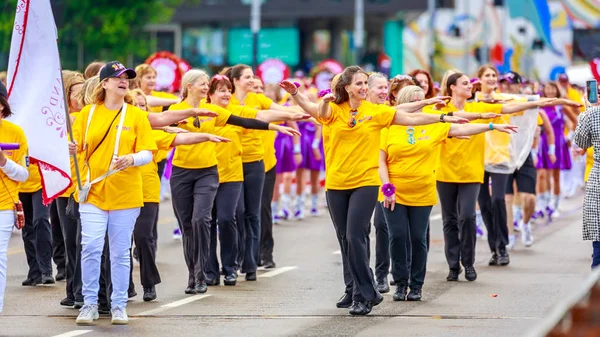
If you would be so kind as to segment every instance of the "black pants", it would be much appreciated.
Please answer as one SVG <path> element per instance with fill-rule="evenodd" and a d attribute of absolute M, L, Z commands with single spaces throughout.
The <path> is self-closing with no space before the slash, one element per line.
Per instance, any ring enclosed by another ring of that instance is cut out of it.
<path fill-rule="evenodd" d="M 138 258 L 140 266 L 140 275 L 141 283 L 144 288 L 148 288 L 160 283 L 161 283 L 160 275 L 155 262 L 156 243 L 153 232 L 154 224 L 158 214 L 159 204 L 157 203 L 144 203 L 144 206 L 140 209 L 140 213 L 136 221 L 133 233 Z"/>
<path fill-rule="evenodd" d="M 53 260 L 57 267 L 57 273 L 66 273 L 66 265 L 65 246 L 61 223 L 57 207 L 57 200 L 54 200 L 50 206 L 50 220 L 52 231 L 53 256 Z"/>
<path fill-rule="evenodd" d="M 490 173 L 486 171 L 484 177 L 484 181 L 480 188 L 478 201 L 482 217 L 488 233 L 488 242 L 491 252 L 494 253 L 505 249 L 509 242 L 508 236 L 507 217 L 507 212 L 506 208 L 505 195 L 509 174 Z M 489 185 L 490 178 L 492 183 L 492 192 L 490 196 Z"/>
<path fill-rule="evenodd" d="M 19 199 L 22 201 L 25 218 L 25 224 L 22 230 L 22 238 L 24 242 L 24 247 L 29 267 L 28 278 L 39 279 L 43 275 L 52 275 L 52 236 L 51 225 L 49 219 L 49 207 L 43 205 L 42 200 L 42 190 L 32 193 L 19 193 Z"/>
<path fill-rule="evenodd" d="M 206 280 L 205 269 L 209 258 L 211 218 L 213 205 L 219 183 L 218 172 L 216 165 L 211 167 L 199 169 L 188 169 L 173 167 L 172 175 L 170 180 L 173 206 L 183 237 L 183 245 L 184 255 L 189 274 L 188 285 L 193 287 L 196 280 Z"/>
<path fill-rule="evenodd" d="M 245 248 L 244 259 L 241 270 L 245 273 L 251 273 L 256 272 L 260 251 L 261 225 L 260 223 L 261 203 L 263 188 L 265 177 L 264 164 L 263 159 L 259 161 L 253 162 L 243 164 L 244 178 L 243 188 L 245 227 Z"/>
<path fill-rule="evenodd" d="M 383 206 L 380 202 L 375 206 L 374 221 L 374 225 L 376 232 L 375 277 L 379 280 L 385 278 L 389 274 L 390 266 L 390 242 L 388 226 L 384 213 Z"/>
<path fill-rule="evenodd" d="M 236 215 L 236 224 L 238 232 L 238 242 L 236 264 L 236 271 L 241 269 L 244 261 L 245 256 L 246 244 L 246 236 L 245 211 L 244 200 L 243 185 L 242 190 L 240 194 L 238 199 L 235 213 Z"/>
<path fill-rule="evenodd" d="M 426 272 L 427 256 L 427 229 L 432 206 L 425 206 L 421 207 L 413 206 L 407 206 L 396 203 L 393 212 L 389 209 L 384 210 L 385 217 L 387 221 L 390 234 L 390 251 L 392 262 L 392 274 L 396 283 L 401 284 L 408 285 L 413 289 L 421 288 L 424 282 Z"/>
<path fill-rule="evenodd" d="M 267 172 L 266 171 L 261 204 L 261 240 L 260 259 L 265 262 L 273 261 L 274 238 L 273 235 L 273 221 L 271 203 L 273 198 L 276 176 L 276 168 L 274 167 Z"/>
<path fill-rule="evenodd" d="M 378 186 L 367 186 L 349 190 L 328 190 L 326 194 L 330 213 L 341 249 L 344 269 L 344 279 L 347 293 L 352 292 L 353 301 L 361 302 L 374 300 L 378 295 L 374 285 L 372 272 L 369 267 L 368 251 L 370 219 L 377 202 Z"/>
<path fill-rule="evenodd" d="M 63 235 L 66 259 L 66 293 L 67 297 L 78 302 L 83 302 L 82 290 L 81 267 L 81 224 L 79 219 L 72 219 L 66 215 L 66 209 L 69 198 L 61 197 L 56 200 L 57 208 Z M 76 207 L 78 210 L 78 203 Z"/>
<path fill-rule="evenodd" d="M 216 279 L 220 278 L 219 261 L 217 254 L 217 240 L 220 244 L 220 257 L 222 265 L 222 273 L 225 275 L 230 275 L 236 272 L 238 253 L 238 227 L 236 217 L 237 202 L 241 193 L 243 182 L 230 182 L 220 184 L 218 188 L 214 204 L 211 224 L 210 255 L 207 270 L 207 279 Z"/>
<path fill-rule="evenodd" d="M 157 210 L 156 218 L 155 219 L 154 223 L 153 232 L 155 244 L 155 251 L 158 247 L 158 233 L 157 229 L 159 216 L 159 210 Z M 164 173 L 165 168 L 167 161 L 166 159 L 158 163 L 157 162 L 159 181 L 160 181 Z"/>
<path fill-rule="evenodd" d="M 475 261 L 476 229 L 476 202 L 480 187 L 480 183 L 447 183 L 437 181 L 437 188 L 442 210 L 443 226 L 446 258 L 450 269 L 459 269 L 461 261 L 463 266 L 472 266 Z"/>

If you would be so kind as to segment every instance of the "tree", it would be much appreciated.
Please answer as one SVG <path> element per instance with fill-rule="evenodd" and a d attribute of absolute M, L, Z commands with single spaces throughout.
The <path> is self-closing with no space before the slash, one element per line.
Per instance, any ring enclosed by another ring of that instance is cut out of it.
<path fill-rule="evenodd" d="M 78 55 L 84 50 L 86 63 L 90 59 L 112 60 L 117 59 L 125 62 L 129 55 L 144 57 L 148 55 L 151 42 L 144 32 L 144 26 L 149 24 L 169 22 L 176 7 L 181 4 L 184 0 L 121 0 L 117 2 L 113 0 L 51 0 L 59 35 L 59 47 L 64 68 L 75 69 Z M 0 52 L 8 52 L 10 47 L 10 37 L 12 33 L 15 10 L 17 0 L 5 0 L 0 16 Z"/>

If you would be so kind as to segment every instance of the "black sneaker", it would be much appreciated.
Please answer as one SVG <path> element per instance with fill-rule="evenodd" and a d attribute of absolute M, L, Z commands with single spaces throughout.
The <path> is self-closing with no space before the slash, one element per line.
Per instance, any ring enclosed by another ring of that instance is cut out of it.
<path fill-rule="evenodd" d="M 488 266 L 495 266 L 499 264 L 498 261 L 498 254 L 494 252 L 491 257 L 488 264 L 490 265 Z"/>
<path fill-rule="evenodd" d="M 409 301 L 421 301 L 421 288 L 411 288 L 409 293 L 406 298 L 408 302 Z"/>
<path fill-rule="evenodd" d="M 352 296 L 352 294 L 347 292 L 337 301 L 336 306 L 338 308 L 350 308 L 353 303 Z"/>
<path fill-rule="evenodd" d="M 224 279 L 224 284 L 227 286 L 235 286 L 237 282 L 237 274 L 233 273 L 229 275 L 227 275 Z"/>
<path fill-rule="evenodd" d="M 510 262 L 509 254 L 507 253 L 506 249 L 502 249 L 501 251 L 500 249 L 500 254 L 498 258 L 498 264 L 502 266 L 505 266 L 509 264 Z"/>
<path fill-rule="evenodd" d="M 460 267 L 457 269 L 450 269 L 447 277 L 447 281 L 458 281 L 458 278 L 461 273 L 462 273 L 462 269 Z"/>
<path fill-rule="evenodd" d="M 377 284 L 376 286 L 379 293 L 388 293 L 390 290 L 387 277 L 383 277 L 385 278 L 379 279 L 377 280 Z"/>
<path fill-rule="evenodd" d="M 203 280 L 204 281 L 197 280 L 195 284 L 195 288 L 196 293 L 206 293 L 208 289 L 208 287 L 205 281 Z"/>
<path fill-rule="evenodd" d="M 22 286 L 35 286 L 42 283 L 42 282 L 41 278 L 34 278 L 36 279 L 30 278 L 28 278 L 22 282 Z"/>
<path fill-rule="evenodd" d="M 41 283 L 44 284 L 53 284 L 56 282 L 51 274 L 43 274 L 41 279 Z"/>
<path fill-rule="evenodd" d="M 216 286 L 220 285 L 220 277 L 216 277 L 218 278 L 210 279 L 206 279 L 206 284 L 209 286 Z"/>
<path fill-rule="evenodd" d="M 60 301 L 60 305 L 62 306 L 73 307 L 75 303 L 74 299 L 71 299 L 67 297 Z"/>
<path fill-rule="evenodd" d="M 393 300 L 396 301 L 406 301 L 407 291 L 407 285 L 403 284 L 399 284 L 398 286 L 397 284 L 396 290 L 393 296 Z"/>
<path fill-rule="evenodd" d="M 465 269 L 465 276 L 466 280 L 471 281 L 475 281 L 477 278 L 477 274 L 473 266 L 466 266 Z"/>
<path fill-rule="evenodd" d="M 150 287 L 144 287 L 143 289 L 144 293 L 143 296 L 143 301 L 147 302 L 155 300 L 157 297 L 156 291 L 154 286 Z"/>
<path fill-rule="evenodd" d="M 250 272 L 246 273 L 245 277 L 246 281 L 256 281 L 257 279 L 257 277 L 256 272 Z"/>

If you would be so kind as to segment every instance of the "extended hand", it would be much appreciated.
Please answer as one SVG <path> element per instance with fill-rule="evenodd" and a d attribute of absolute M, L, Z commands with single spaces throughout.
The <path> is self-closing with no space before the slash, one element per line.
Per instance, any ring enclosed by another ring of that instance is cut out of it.
<path fill-rule="evenodd" d="M 290 94 L 294 95 L 297 93 L 298 89 L 293 82 L 292 82 L 288 80 L 283 80 L 279 85 L 281 88 Z"/>
<path fill-rule="evenodd" d="M 116 158 L 114 162 L 114 170 L 123 170 L 131 166 L 133 166 L 134 162 L 133 156 L 131 155 L 124 155 L 126 156 L 121 156 Z"/>

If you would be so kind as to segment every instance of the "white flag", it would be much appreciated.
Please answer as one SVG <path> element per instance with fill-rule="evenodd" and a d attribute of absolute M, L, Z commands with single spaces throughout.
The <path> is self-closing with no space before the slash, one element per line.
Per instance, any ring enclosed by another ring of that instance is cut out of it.
<path fill-rule="evenodd" d="M 71 185 L 69 156 L 67 142 L 67 129 L 61 69 L 57 41 L 57 31 L 51 6 L 49 0 L 19 0 L 17 6 L 10 51 L 7 79 L 9 102 L 14 113 L 10 120 L 22 128 L 27 138 L 31 163 L 38 164 L 42 181 L 44 204 L 48 204 L 67 190 Z"/>

